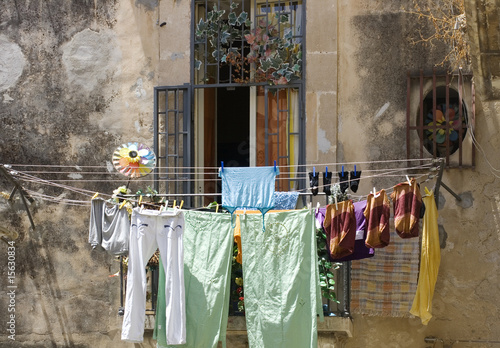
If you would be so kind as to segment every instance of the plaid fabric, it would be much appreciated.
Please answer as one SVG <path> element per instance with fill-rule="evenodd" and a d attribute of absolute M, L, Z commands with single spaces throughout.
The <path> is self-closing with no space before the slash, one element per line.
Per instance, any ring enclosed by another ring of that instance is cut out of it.
<path fill-rule="evenodd" d="M 419 238 L 403 239 L 397 236 L 393 226 L 391 226 L 391 244 L 383 249 L 378 249 L 374 257 L 352 262 L 351 285 L 351 312 L 357 314 L 392 317 L 411 317 L 410 310 L 416 291 L 419 266 Z M 393 219 L 390 224 L 393 225 Z"/>

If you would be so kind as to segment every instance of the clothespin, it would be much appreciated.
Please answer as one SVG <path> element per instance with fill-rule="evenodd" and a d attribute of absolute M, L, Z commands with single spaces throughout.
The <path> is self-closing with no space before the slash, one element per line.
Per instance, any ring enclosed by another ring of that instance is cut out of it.
<path fill-rule="evenodd" d="M 216 208 L 216 212 L 217 214 L 219 209 L 219 205 L 217 202 Z"/>
<path fill-rule="evenodd" d="M 224 168 L 224 163 L 225 162 L 221 161 L 221 174 L 223 172 Z"/>
<path fill-rule="evenodd" d="M 182 199 L 179 207 L 179 209 L 183 209 L 182 208 L 184 202 Z"/>
<path fill-rule="evenodd" d="M 406 175 L 406 179 L 407 179 L 409 185 L 411 186 L 411 181 L 408 176 L 409 175 Z"/>
<path fill-rule="evenodd" d="M 356 166 L 355 164 L 354 166 L 354 175 L 356 176 L 357 175 Z"/>
<path fill-rule="evenodd" d="M 344 166 L 342 166 L 341 169 L 342 173 L 342 177 L 344 177 Z"/>
<path fill-rule="evenodd" d="M 307 205 L 307 207 L 312 214 L 312 202 L 308 202 Z"/>
<path fill-rule="evenodd" d="M 320 204 L 318 201 L 317 204 L 315 213 L 317 214 L 319 212 Z"/>
<path fill-rule="evenodd" d="M 317 175 L 316 174 L 315 171 L 315 167 L 313 167 L 313 176 Z"/>
<path fill-rule="evenodd" d="M 143 195 L 141 195 L 139 197 L 138 204 L 140 207 L 143 197 Z"/>
<path fill-rule="evenodd" d="M 97 191 L 92 198 L 93 199 L 97 198 L 97 197 L 99 193 Z"/>
<path fill-rule="evenodd" d="M 173 207 L 174 209 L 176 206 L 176 202 L 178 201 L 174 200 Z"/>
<path fill-rule="evenodd" d="M 338 210 L 338 205 L 337 196 L 336 195 L 334 196 L 336 209 Z"/>
<path fill-rule="evenodd" d="M 276 164 L 276 160 L 274 160 L 274 171 L 276 172 L 277 167 Z"/>
<path fill-rule="evenodd" d="M 119 209 L 122 209 L 125 204 L 126 204 L 126 200 L 122 200 L 124 201 L 120 204 Z"/>

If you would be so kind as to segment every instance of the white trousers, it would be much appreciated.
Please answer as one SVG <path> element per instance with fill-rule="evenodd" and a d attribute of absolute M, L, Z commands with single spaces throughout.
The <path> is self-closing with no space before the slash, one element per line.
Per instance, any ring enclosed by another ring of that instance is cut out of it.
<path fill-rule="evenodd" d="M 139 343 L 143 341 L 145 319 L 147 282 L 145 269 L 148 261 L 158 247 L 166 277 L 166 283 L 158 286 L 165 286 L 166 318 L 166 338 L 168 344 L 186 344 L 186 322 L 184 276 L 183 253 L 183 240 L 184 218 L 183 213 L 178 209 L 166 211 L 144 210 L 137 208 L 132 211 L 131 223 L 125 309 L 121 338 L 125 341 Z"/>

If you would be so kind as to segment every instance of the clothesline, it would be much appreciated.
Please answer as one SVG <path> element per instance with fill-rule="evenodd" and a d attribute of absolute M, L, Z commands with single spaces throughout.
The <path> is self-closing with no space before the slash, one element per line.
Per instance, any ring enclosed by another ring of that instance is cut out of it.
<path fill-rule="evenodd" d="M 92 172 L 70 171 L 51 171 L 29 170 L 23 170 L 22 173 L 37 174 L 68 174 L 91 175 L 104 175 L 121 176 L 120 173 L 115 171 L 111 172 L 108 171 L 104 172 Z M 174 172 L 168 171 L 167 175 L 198 175 L 211 176 L 218 177 L 218 170 L 214 171 L 196 172 L 190 172 L 183 170 Z M 291 175 L 302 175 L 307 173 L 303 171 L 285 171 L 278 175 L 282 176 L 286 174 Z M 401 167 L 396 169 L 401 170 L 409 170 L 417 168 L 429 167 L 434 164 L 430 163 L 414 167 Z M 363 171 L 364 173 L 371 172 L 380 172 L 388 169 L 387 168 L 379 169 L 369 169 L 357 168 L 357 171 Z M 326 171 L 318 170 L 317 173 L 323 173 Z M 172 169 L 172 167 L 166 167 L 164 168 Z M 78 181 L 78 178 L 73 180 Z M 349 170 L 345 169 L 347 171 Z"/>
<path fill-rule="evenodd" d="M 325 167 L 345 166 L 349 165 L 372 164 L 410 162 L 415 162 L 419 161 L 424 162 L 433 162 L 437 160 L 433 158 L 416 158 L 414 159 L 405 159 L 387 160 L 369 161 L 347 162 L 317 163 L 319 164 L 305 164 L 283 165 L 277 165 L 278 168 L 312 167 L 316 167 L 320 168 Z M 67 165 L 45 164 L 3 164 L 7 167 L 35 167 L 58 168 L 73 168 L 77 169 L 82 168 L 109 168 L 110 165 L 87 166 L 85 165 Z M 217 170 L 220 168 L 218 167 L 190 166 L 158 166 L 155 168 L 162 169 L 204 169 L 202 170 L 210 169 Z"/>
<path fill-rule="evenodd" d="M 116 182 L 141 181 L 162 182 L 166 181 L 173 182 L 193 182 L 216 181 L 220 181 L 220 179 L 217 172 L 211 173 L 199 173 L 204 175 L 203 176 L 193 178 L 179 177 L 168 177 L 170 175 L 194 175 L 189 173 L 183 172 L 173 173 L 171 172 L 167 174 L 167 178 L 162 177 L 157 179 L 151 178 L 151 176 L 147 176 L 137 179 L 128 179 L 124 177 L 121 179 L 112 179 Z M 98 173 L 88 172 L 83 173 L 77 172 L 55 172 L 33 171 L 15 171 L 14 175 L 21 177 L 33 174 L 81 174 L 103 174 L 123 177 L 119 172 L 102 172 Z M 276 177 L 277 180 L 303 180 L 308 178 L 307 173 L 301 172 L 285 172 Z M 52 179 L 51 182 L 109 182 L 109 179 L 86 179 L 82 178 L 64 179 Z M 430 163 L 417 166 L 390 169 L 394 172 L 401 172 L 410 170 L 414 170 L 431 168 L 435 165 L 433 163 Z M 366 173 L 374 173 L 386 171 L 389 169 L 386 168 L 382 169 L 358 169 L 358 171 L 365 173 L 364 179 L 376 176 L 366 176 Z M 413 174 L 405 173 L 408 175 L 415 175 Z M 34 181 L 37 177 L 33 176 Z M 317 171 L 317 173 L 322 173 L 321 171 Z M 23 178 L 28 181 L 30 179 Z M 389 174 L 383 175 L 390 176 Z"/>
<path fill-rule="evenodd" d="M 427 181 L 432 175 L 432 170 L 437 169 L 432 167 L 429 165 L 422 165 L 409 168 L 403 168 L 385 169 L 386 172 L 361 177 L 360 180 L 364 180 L 376 178 L 393 177 L 400 177 L 409 176 L 414 177 L 418 180 L 427 175 Z M 92 197 L 96 192 L 91 190 L 60 184 L 54 180 L 47 180 L 19 171 L 15 171 L 16 178 L 21 181 L 52 186 L 66 190 L 88 197 Z M 25 189 L 31 196 L 44 200 L 56 203 L 70 205 L 90 205 L 90 199 L 82 200 L 68 199 L 63 196 L 52 196 L 46 195 L 37 191 Z M 170 193 L 168 194 L 157 194 L 156 197 L 177 197 L 220 196 L 220 193 L 200 193 L 196 194 L 190 193 Z M 423 174 L 413 173 L 398 173 L 409 169 L 426 169 L 429 171 Z M 298 190 L 295 190 L 301 195 L 312 195 L 312 192 L 305 192 L 311 189 L 310 187 Z M 141 196 L 136 194 L 134 195 L 127 195 L 127 200 L 138 203 L 138 199 L 133 198 Z M 113 195 L 101 193 L 102 196 L 112 198 Z M 129 182 L 129 180 L 113 180 L 113 182 Z M 367 195 L 351 195 L 360 199 Z M 318 189 L 323 189 L 326 185 L 317 185 Z M 388 192 L 392 187 L 384 188 Z M 318 193 L 324 195 L 323 191 Z M 78 180 L 81 181 L 91 181 L 89 180 Z M 374 172 L 379 172 L 382 170 L 377 170 Z M 143 196 L 149 196 L 147 194 Z"/>

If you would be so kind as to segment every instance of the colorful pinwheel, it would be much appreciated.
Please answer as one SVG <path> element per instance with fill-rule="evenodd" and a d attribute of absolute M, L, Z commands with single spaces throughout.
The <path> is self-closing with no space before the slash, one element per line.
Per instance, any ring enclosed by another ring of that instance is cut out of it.
<path fill-rule="evenodd" d="M 133 178 L 137 178 L 148 174 L 155 168 L 156 158 L 154 153 L 148 146 L 135 142 L 129 142 L 118 147 L 113 154 L 113 164 L 116 170 L 126 176 Z"/>

